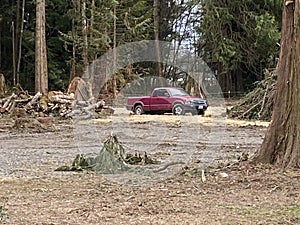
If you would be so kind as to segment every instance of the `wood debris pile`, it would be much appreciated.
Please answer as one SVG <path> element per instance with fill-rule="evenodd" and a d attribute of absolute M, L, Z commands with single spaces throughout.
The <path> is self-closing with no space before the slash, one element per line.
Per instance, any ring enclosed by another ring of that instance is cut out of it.
<path fill-rule="evenodd" d="M 234 118 L 238 119 L 242 119 L 261 120 L 270 121 L 272 113 L 274 97 L 275 97 L 277 76 L 275 71 L 271 72 L 266 72 L 266 77 L 263 81 L 258 82 L 256 88 L 239 101 L 239 103 L 228 110 L 228 116 Z"/>
<path fill-rule="evenodd" d="M 30 95 L 26 92 L 23 91 L 18 93 L 12 93 L 10 96 L 0 99 L 0 116 L 6 114 L 10 115 L 14 117 L 24 117 L 28 115 L 36 117 L 45 117 L 50 116 L 62 118 L 73 118 L 79 116 L 86 118 L 90 118 L 104 112 L 107 114 L 113 113 L 113 110 L 109 107 L 105 106 L 105 102 L 103 100 L 95 101 L 90 100 L 88 101 L 80 100 L 76 100 L 74 93 L 66 94 L 62 92 L 57 91 L 53 91 L 49 92 L 47 96 L 43 95 L 39 92 L 34 95 L 35 96 Z"/>

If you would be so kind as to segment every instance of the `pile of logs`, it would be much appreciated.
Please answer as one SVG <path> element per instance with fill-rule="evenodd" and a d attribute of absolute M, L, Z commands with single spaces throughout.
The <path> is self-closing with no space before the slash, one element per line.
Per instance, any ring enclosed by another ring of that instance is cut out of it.
<path fill-rule="evenodd" d="M 54 91 L 50 91 L 47 96 L 43 95 L 39 92 L 32 96 L 25 92 L 14 93 L 7 97 L 0 99 L 0 115 L 9 114 L 16 117 L 23 117 L 29 115 L 38 117 L 53 116 L 63 118 L 73 118 L 79 116 L 85 118 L 90 118 L 102 112 L 103 110 L 107 112 L 113 113 L 113 110 L 105 105 L 105 102 L 102 100 L 97 101 L 93 100 L 83 101 L 85 100 L 76 100 L 74 93 L 66 94 L 62 92 Z"/>

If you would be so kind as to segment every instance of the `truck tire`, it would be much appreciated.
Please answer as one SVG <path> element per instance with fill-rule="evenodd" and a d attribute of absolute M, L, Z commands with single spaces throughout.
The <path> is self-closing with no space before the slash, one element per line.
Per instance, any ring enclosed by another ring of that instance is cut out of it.
<path fill-rule="evenodd" d="M 204 116 L 205 115 L 205 111 L 203 110 L 199 110 L 198 113 L 198 115 Z"/>
<path fill-rule="evenodd" d="M 138 104 L 140 105 L 136 105 L 134 108 L 134 113 L 137 115 L 142 115 L 144 112 L 142 105 Z"/>
<path fill-rule="evenodd" d="M 174 115 L 184 115 L 185 114 L 183 105 L 178 103 L 174 105 L 172 111 Z"/>

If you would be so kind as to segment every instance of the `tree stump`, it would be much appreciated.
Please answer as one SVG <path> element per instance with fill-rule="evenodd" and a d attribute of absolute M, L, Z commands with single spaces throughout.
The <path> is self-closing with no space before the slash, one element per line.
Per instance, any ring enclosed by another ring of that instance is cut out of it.
<path fill-rule="evenodd" d="M 70 82 L 67 93 L 69 94 L 73 93 L 75 95 L 75 99 L 78 101 L 88 101 L 93 98 L 92 97 L 91 85 L 87 82 L 85 82 L 82 78 L 78 77 L 76 77 Z"/>

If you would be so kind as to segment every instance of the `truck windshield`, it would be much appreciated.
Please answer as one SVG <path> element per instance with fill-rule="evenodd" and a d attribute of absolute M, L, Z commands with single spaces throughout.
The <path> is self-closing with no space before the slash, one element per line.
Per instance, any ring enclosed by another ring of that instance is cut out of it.
<path fill-rule="evenodd" d="M 172 96 L 189 96 L 189 94 L 183 90 L 181 89 L 171 89 L 169 90 Z"/>

